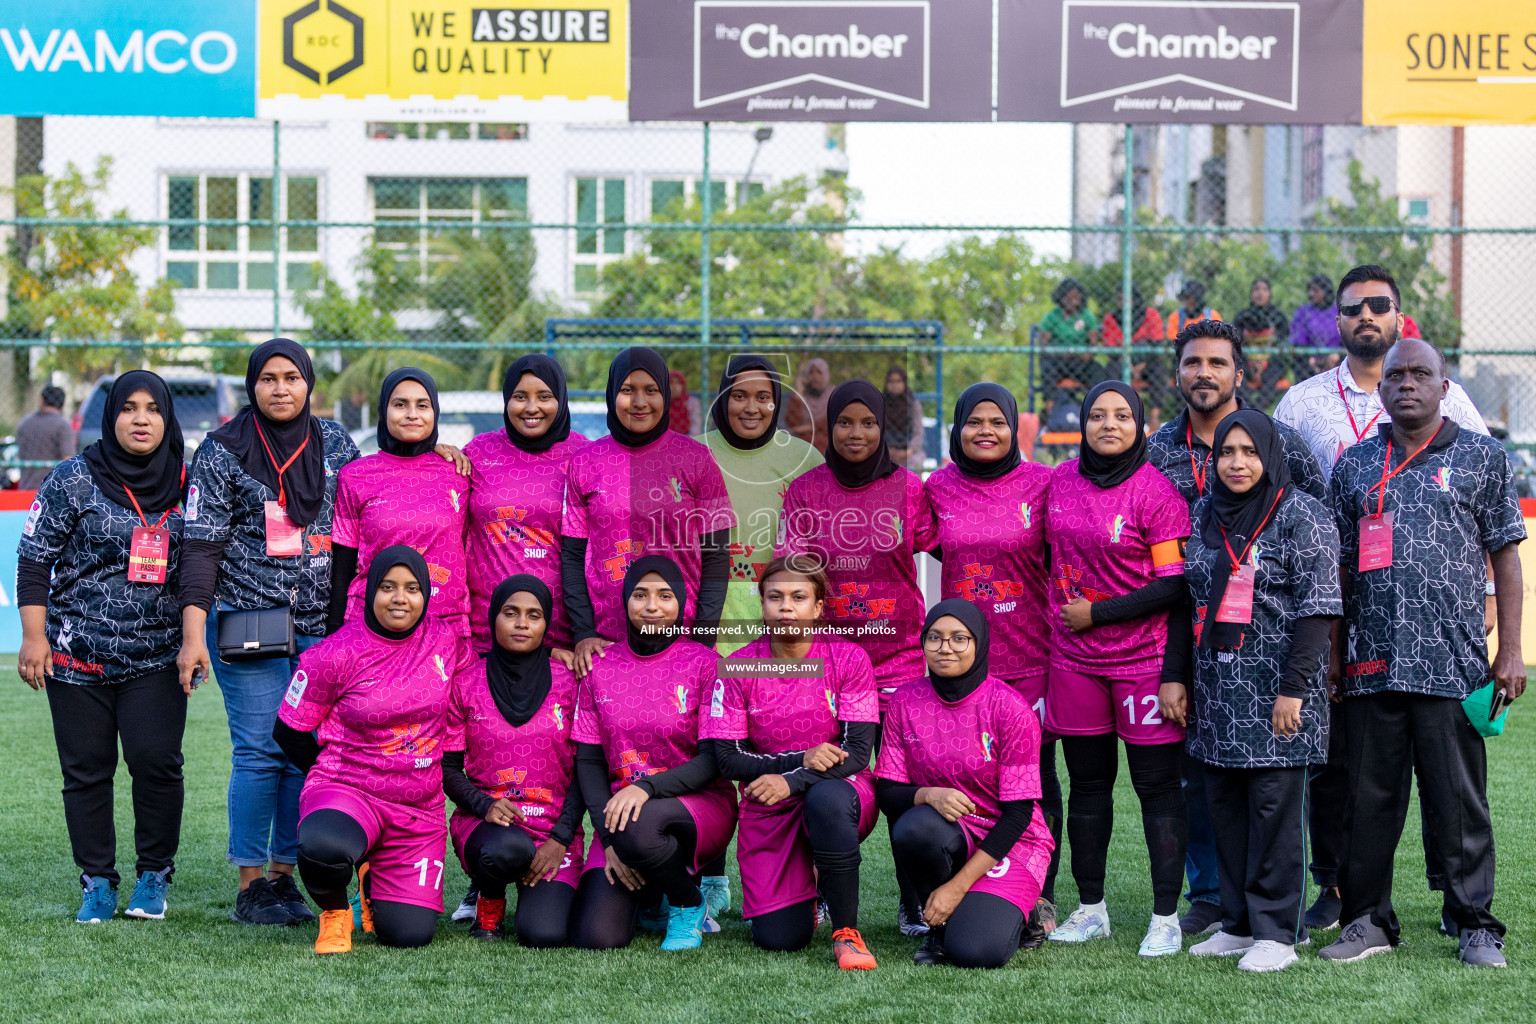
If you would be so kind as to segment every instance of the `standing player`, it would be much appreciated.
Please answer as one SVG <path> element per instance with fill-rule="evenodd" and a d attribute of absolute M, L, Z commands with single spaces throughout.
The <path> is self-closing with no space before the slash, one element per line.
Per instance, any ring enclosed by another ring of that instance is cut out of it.
<path fill-rule="evenodd" d="M 431 575 L 433 616 L 449 620 L 457 636 L 469 636 L 467 574 L 464 538 L 469 495 L 468 464 L 458 467 L 438 454 L 438 399 L 434 380 L 422 370 L 406 366 L 389 374 L 382 383 L 377 418 L 378 452 L 344 466 L 339 476 L 332 540 L 332 576 L 328 632 L 362 616 L 364 578 L 357 576 L 358 564 L 369 565 L 379 550 L 403 543 L 424 554 Z"/>
<path fill-rule="evenodd" d="M 378 552 L 368 570 L 363 617 L 304 653 L 282 703 L 274 736 L 294 763 L 307 772 L 301 796 L 298 865 L 305 887 L 322 910 L 316 954 L 349 953 L 354 922 L 346 890 L 355 870 L 360 873 L 364 929 L 373 931 L 384 946 L 419 947 L 431 942 L 442 904 L 442 878 L 447 835 L 440 764 L 454 674 L 470 670 L 468 650 L 446 620 L 429 615 L 431 578 L 424 558 L 409 546 L 397 545 Z"/>
<path fill-rule="evenodd" d="M 759 582 L 763 636 L 737 651 L 724 665 L 706 716 L 701 719 L 701 739 L 713 741 L 721 776 L 742 784 L 737 854 L 743 883 L 743 916 L 751 921 L 753 941 L 763 950 L 800 950 L 810 943 L 817 925 L 817 890 L 825 898 L 833 929 L 833 949 L 839 968 L 869 970 L 877 966 L 857 928 L 860 844 L 876 823 L 877 811 L 870 757 L 879 733 L 878 701 L 870 660 L 860 647 L 817 632 L 826 597 L 826 577 L 822 570 L 779 557 L 770 563 Z M 756 674 L 751 663 L 809 661 L 821 666 L 798 674 Z"/>
<path fill-rule="evenodd" d="M 1021 460 L 1017 436 L 1018 412 L 1013 394 L 999 384 L 981 383 L 967 387 L 956 403 L 950 436 L 950 464 L 930 476 L 924 486 L 934 519 L 935 552 L 942 564 L 941 593 L 973 602 L 985 615 L 992 638 L 991 672 L 1017 690 L 1044 724 L 1050 641 L 1045 520 L 1050 469 Z M 1059 847 L 1062 807 L 1054 740 L 1045 740 L 1040 748 L 1041 808 L 1054 843 Z M 1054 884 L 1060 852 L 1054 848 L 1040 897 L 1025 926 L 1025 947 L 1036 948 L 1055 925 Z"/>
<path fill-rule="evenodd" d="M 505 935 L 506 894 L 509 884 L 519 889 L 513 928 L 520 945 L 549 948 L 568 944 L 570 910 L 583 865 L 581 819 L 585 807 L 574 777 L 574 745 L 569 741 L 576 686 L 572 672 L 543 643 L 554 605 L 551 592 L 538 578 L 523 573 L 504 580 L 491 595 L 489 621 L 494 645 L 489 653 L 455 678 L 442 763 L 444 790 L 457 806 L 448 825 L 454 848 L 478 895 L 472 937 L 497 941 Z"/>
<path fill-rule="evenodd" d="M 916 885 L 930 931 L 913 959 L 921 966 L 948 962 L 960 967 L 987 968 L 1006 966 L 1018 948 L 1025 917 L 1035 909 L 1054 846 L 1038 805 L 1040 732 L 1037 718 L 1016 690 L 988 673 L 988 625 L 981 611 L 968 600 L 948 598 L 929 611 L 921 636 L 929 673 L 900 687 L 890 706 L 877 772 L 882 810 L 896 819 L 891 848 L 898 866 Z"/>
<path fill-rule="evenodd" d="M 1187 690 L 1181 683 L 1159 684 L 1170 619 L 1182 626 L 1186 598 L 1182 547 L 1190 532 L 1188 508 L 1170 482 L 1148 460 L 1142 402 L 1128 384 L 1107 382 L 1092 389 L 1083 402 L 1084 443 L 1080 457 L 1063 463 L 1052 472 L 1047 523 L 1054 600 L 1061 612 L 1053 622 L 1054 655 L 1048 686 L 1046 728 L 1061 736 L 1071 787 L 1066 821 L 1081 904 L 1049 938 L 1056 942 L 1083 942 L 1111 934 L 1104 896 L 1105 867 L 1113 823 L 1113 792 L 1119 757 L 1117 737 L 1124 740 L 1133 785 L 1140 801 L 1153 882 L 1154 908 L 1139 955 L 1151 957 L 1173 954 L 1182 949 L 1177 902 L 1183 874 L 1187 823 L 1180 774 Z"/>
<path fill-rule="evenodd" d="M 581 684 L 572 738 L 577 744 L 577 778 L 604 854 L 601 860 L 594 849 L 578 886 L 572 936 L 575 946 L 588 949 L 622 948 L 631 942 L 639 909 L 666 897 L 669 907 L 663 951 L 699 947 L 709 909 L 697 880 L 703 866 L 722 860 L 736 826 L 736 794 L 728 781 L 719 778 L 711 742 L 699 740 L 700 702 L 710 699 L 717 676 L 715 651 L 680 635 L 686 585 L 680 567 L 666 556 L 646 555 L 630 565 L 621 584 L 626 617 L 626 641 L 611 647 Z"/>

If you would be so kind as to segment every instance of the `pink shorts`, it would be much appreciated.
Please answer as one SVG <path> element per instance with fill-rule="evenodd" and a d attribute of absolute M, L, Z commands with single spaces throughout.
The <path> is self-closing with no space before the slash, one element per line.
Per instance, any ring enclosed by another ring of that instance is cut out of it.
<path fill-rule="evenodd" d="M 724 854 L 729 847 L 737 825 L 737 796 L 735 787 L 727 783 L 719 782 L 702 791 L 683 795 L 680 799 L 695 821 L 697 840 L 693 871 L 698 874 L 704 865 Z"/>
<path fill-rule="evenodd" d="M 364 858 L 369 865 L 369 898 L 407 904 L 443 911 L 442 889 L 447 832 L 441 804 L 428 810 L 382 801 L 350 786 L 332 781 L 315 781 L 302 787 L 300 802 L 300 822 L 311 813 L 325 808 L 346 814 L 361 826 L 369 844 Z"/>
<path fill-rule="evenodd" d="M 1018 907 L 1026 917 L 1033 912 L 1042 889 L 1054 846 L 1038 805 L 1032 823 L 1008 854 L 971 887 L 969 892 L 986 893 L 996 896 Z M 960 824 L 967 843 L 967 858 L 975 854 L 989 829 L 968 818 L 961 818 Z"/>
<path fill-rule="evenodd" d="M 484 818 L 477 818 L 457 808 L 449 819 L 449 833 L 454 851 L 466 873 L 473 874 L 465 860 L 464 848 L 470 836 L 478 826 L 485 823 Z M 566 884 L 575 887 L 583 871 L 583 831 L 578 828 L 553 881 Z M 536 848 L 548 840 L 548 835 L 534 831 L 514 822 L 510 827 L 520 828 L 534 840 Z"/>
<path fill-rule="evenodd" d="M 1051 741 L 1057 738 L 1055 734 L 1046 729 L 1047 706 L 1048 674 L 1042 673 L 1024 678 L 1004 680 L 1008 685 L 1024 698 L 1036 715 L 1042 730 L 1042 743 Z"/>
<path fill-rule="evenodd" d="M 1148 745 L 1182 741 L 1185 729 L 1175 723 L 1164 721 L 1160 714 L 1158 672 L 1125 679 L 1112 679 L 1105 676 L 1083 674 L 1063 667 L 1052 667 L 1049 676 L 1046 727 L 1050 732 L 1063 736 L 1117 734 L 1127 744 Z"/>
<path fill-rule="evenodd" d="M 742 803 L 737 838 L 737 855 L 742 881 L 742 916 L 747 919 L 815 898 L 817 892 L 812 852 L 807 835 L 803 812 L 803 798 L 795 797 L 770 807 L 748 801 Z M 865 770 L 846 780 L 854 787 L 859 801 L 858 836 L 861 842 L 873 829 L 878 818 L 873 775 Z"/>

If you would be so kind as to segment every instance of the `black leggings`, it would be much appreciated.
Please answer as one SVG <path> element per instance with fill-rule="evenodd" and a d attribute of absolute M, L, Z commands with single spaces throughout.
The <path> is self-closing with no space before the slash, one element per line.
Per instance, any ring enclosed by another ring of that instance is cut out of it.
<path fill-rule="evenodd" d="M 492 900 L 505 899 L 509 885 L 517 884 L 517 898 L 513 926 L 517 940 L 521 945 L 538 948 L 560 947 L 568 943 L 569 920 L 575 889 L 564 882 L 541 880 L 532 886 L 520 884 L 535 856 L 537 846 L 529 834 L 515 825 L 504 826 L 483 822 L 471 832 L 464 845 L 464 858 L 480 897 Z"/>
<path fill-rule="evenodd" d="M 944 925 L 930 933 L 938 937 L 948 961 L 956 966 L 970 968 L 997 968 L 1006 965 L 1018 949 L 1025 915 L 1018 907 L 996 895 L 968 891 Z M 921 805 L 904 812 L 893 826 L 893 856 L 898 867 L 903 868 L 923 902 L 933 891 L 954 877 L 967 860 L 967 843 L 960 825 L 948 821 L 931 806 Z"/>
<path fill-rule="evenodd" d="M 1083 905 L 1103 901 L 1107 857 L 1113 826 L 1113 791 L 1118 769 L 1118 738 L 1114 733 L 1090 736 L 1068 736 L 1061 740 L 1071 783 L 1066 826 L 1071 847 L 1071 868 Z M 1182 742 L 1144 745 L 1126 744 L 1126 756 L 1134 789 L 1141 803 L 1144 835 L 1150 858 L 1155 914 L 1163 916 L 1174 914 L 1182 885 L 1187 838 L 1187 818 L 1181 778 Z"/>
<path fill-rule="evenodd" d="M 1042 796 L 1039 805 L 1053 840 L 1053 847 L 1049 865 L 1040 896 L 1055 904 L 1055 882 L 1059 867 L 1063 818 L 1063 800 L 1056 760 L 1056 741 L 1043 742 L 1040 749 L 1039 764 Z"/>
<path fill-rule="evenodd" d="M 349 907 L 347 888 L 358 864 L 366 859 L 368 848 L 366 833 L 360 824 L 344 812 L 333 809 L 319 809 L 307 815 L 299 826 L 298 871 L 311 897 L 322 910 L 343 910 Z M 390 901 L 370 900 L 375 935 L 382 945 L 401 948 L 428 946 L 434 936 L 438 914 L 430 908 Z"/>
<path fill-rule="evenodd" d="M 804 823 L 816 870 L 818 890 L 827 903 L 833 929 L 856 928 L 858 923 L 859 867 L 861 860 L 858 832 L 860 809 L 858 794 L 853 785 L 845 780 L 822 780 L 812 784 L 803 796 Z M 813 898 L 754 917 L 751 922 L 753 942 L 760 948 L 775 951 L 792 951 L 805 948 L 813 940 L 816 924 L 816 902 Z"/>
<path fill-rule="evenodd" d="M 631 891 L 620 883 L 609 882 L 603 870 L 585 871 L 578 885 L 572 917 L 571 941 L 577 948 L 594 949 L 625 948 L 632 940 L 640 908 L 657 904 L 664 895 L 673 907 L 695 907 L 702 899 L 692 867 L 697 843 L 696 823 L 679 798 L 655 798 L 642 805 L 639 819 L 610 834 L 609 844 L 623 863 L 638 872 L 647 882 L 639 891 Z"/>

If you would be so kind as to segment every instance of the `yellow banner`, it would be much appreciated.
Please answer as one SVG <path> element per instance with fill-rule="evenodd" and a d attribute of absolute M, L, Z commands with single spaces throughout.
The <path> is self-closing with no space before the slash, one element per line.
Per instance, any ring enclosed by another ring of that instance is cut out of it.
<path fill-rule="evenodd" d="M 1536 124 L 1536 3 L 1525 0 L 1364 0 L 1362 117 L 1365 124 Z"/>
<path fill-rule="evenodd" d="M 510 101 L 508 113 L 525 112 L 528 101 L 626 101 L 627 5 L 623 0 L 539 0 L 541 7 L 481 7 L 471 0 L 259 0 L 259 96 L 269 116 L 298 100 L 319 100 L 338 113 L 359 103 L 380 116 L 453 113 L 443 101 L 468 103 L 467 114 L 495 113 L 490 101 Z"/>

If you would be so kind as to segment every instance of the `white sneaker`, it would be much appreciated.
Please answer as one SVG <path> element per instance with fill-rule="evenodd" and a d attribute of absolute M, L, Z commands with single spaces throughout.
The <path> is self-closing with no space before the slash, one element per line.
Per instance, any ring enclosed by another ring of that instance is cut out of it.
<path fill-rule="evenodd" d="M 1255 940 L 1250 936 L 1238 936 L 1218 930 L 1213 936 L 1189 948 L 1189 953 L 1194 956 L 1203 957 L 1224 957 L 1245 953 L 1255 946 Z"/>
<path fill-rule="evenodd" d="M 1260 940 L 1253 943 L 1252 948 L 1243 956 L 1238 965 L 1239 970 L 1254 972 L 1274 972 L 1282 970 L 1297 962 L 1298 958 L 1293 945 L 1287 944 L 1272 940 Z"/>
<path fill-rule="evenodd" d="M 1047 937 L 1050 941 L 1069 943 L 1082 943 L 1093 939 L 1111 936 L 1110 923 L 1106 904 L 1102 901 L 1092 905 L 1081 905 Z"/>
<path fill-rule="evenodd" d="M 1151 958 L 1176 954 L 1182 950 L 1182 934 L 1179 918 L 1176 914 L 1163 916 L 1153 914 L 1147 932 L 1138 950 L 1140 957 Z"/>

